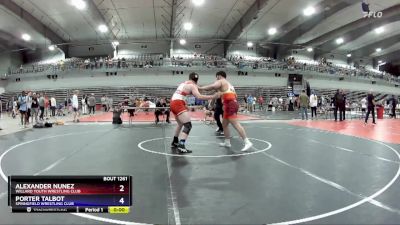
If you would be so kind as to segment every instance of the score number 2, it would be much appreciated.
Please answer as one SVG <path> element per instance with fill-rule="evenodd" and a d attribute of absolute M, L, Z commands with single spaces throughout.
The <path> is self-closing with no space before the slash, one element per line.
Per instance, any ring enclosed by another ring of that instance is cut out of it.
<path fill-rule="evenodd" d="M 125 190 L 124 189 L 124 185 L 119 185 L 119 190 L 120 192 L 124 192 Z M 124 203 L 124 197 L 122 197 L 119 201 L 119 204 L 120 202 L 122 206 Z"/>

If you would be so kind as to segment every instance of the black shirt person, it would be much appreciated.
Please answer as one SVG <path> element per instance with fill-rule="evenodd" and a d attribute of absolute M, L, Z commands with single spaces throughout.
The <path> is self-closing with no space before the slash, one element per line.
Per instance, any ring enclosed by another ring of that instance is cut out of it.
<path fill-rule="evenodd" d="M 159 116 L 163 114 L 167 116 L 166 121 L 168 123 L 170 123 L 170 110 L 168 109 L 157 109 L 155 110 L 156 124 L 159 122 Z M 156 107 L 168 107 L 168 106 L 165 99 L 162 99 L 156 103 Z"/>
<path fill-rule="evenodd" d="M 223 115 L 223 106 L 221 98 L 217 98 L 219 99 L 216 99 L 215 104 L 214 114 L 214 118 L 217 124 L 218 128 L 216 132 L 222 134 L 223 132 L 223 128 L 220 117 Z"/>
<path fill-rule="evenodd" d="M 369 116 L 369 115 L 372 111 L 372 114 L 373 124 L 376 124 L 375 119 L 375 107 L 376 103 L 375 102 L 375 98 L 373 94 L 372 95 L 372 91 L 370 91 L 367 97 L 367 113 L 365 119 L 365 124 L 366 126 Z"/>
<path fill-rule="evenodd" d="M 392 109 L 392 112 L 391 117 L 395 119 L 396 117 L 396 109 L 398 102 L 396 97 L 394 96 L 396 95 L 392 95 L 392 98 L 390 99 L 392 107 L 391 111 Z"/>

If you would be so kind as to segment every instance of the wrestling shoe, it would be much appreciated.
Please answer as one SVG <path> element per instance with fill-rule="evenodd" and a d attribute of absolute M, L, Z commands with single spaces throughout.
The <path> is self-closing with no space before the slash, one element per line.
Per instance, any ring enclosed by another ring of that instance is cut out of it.
<path fill-rule="evenodd" d="M 241 151 L 243 152 L 249 150 L 253 145 L 253 143 L 249 141 L 247 141 L 246 140 L 245 145 L 242 149 Z"/>
<path fill-rule="evenodd" d="M 231 148 L 232 147 L 230 143 L 226 142 L 222 142 L 224 143 L 219 143 L 219 146 L 222 147 Z"/>
<path fill-rule="evenodd" d="M 183 154 L 192 153 L 192 151 L 187 149 L 186 149 L 185 145 L 181 144 L 179 144 L 177 149 L 179 154 Z"/>

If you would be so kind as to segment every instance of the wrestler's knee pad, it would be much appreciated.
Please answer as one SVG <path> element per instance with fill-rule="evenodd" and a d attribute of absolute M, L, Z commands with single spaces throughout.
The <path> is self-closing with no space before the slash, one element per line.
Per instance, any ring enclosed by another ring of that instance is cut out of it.
<path fill-rule="evenodd" d="M 192 123 L 190 122 L 186 122 L 188 123 L 184 123 L 183 126 L 184 127 L 182 132 L 187 134 L 188 136 L 192 128 Z"/>

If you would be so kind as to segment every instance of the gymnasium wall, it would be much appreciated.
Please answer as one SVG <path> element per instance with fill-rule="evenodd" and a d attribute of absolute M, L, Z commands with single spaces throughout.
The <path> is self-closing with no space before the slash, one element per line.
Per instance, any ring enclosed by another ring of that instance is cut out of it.
<path fill-rule="evenodd" d="M 1 54 L 0 55 L 0 75 L 5 75 L 3 74 L 8 73 L 9 68 L 12 67 L 19 67 L 22 63 L 22 58 L 20 54 L 21 53 L 9 53 L 5 52 Z"/>
<path fill-rule="evenodd" d="M 104 72 L 88 72 L 59 74 L 57 79 L 48 79 L 45 75 L 26 78 L 22 77 L 20 82 L 16 82 L 11 78 L 5 87 L 6 91 L 34 90 L 47 89 L 53 89 L 68 88 L 72 89 L 82 87 L 129 86 L 175 86 L 186 79 L 190 71 L 198 71 L 201 77 L 200 84 L 206 84 L 215 81 L 215 74 L 217 70 L 202 71 L 194 69 L 188 70 L 182 75 L 172 75 L 172 71 L 159 71 L 155 70 L 150 72 L 140 71 L 134 72 L 118 72 L 118 76 L 106 76 Z M 304 76 L 309 82 L 312 88 L 322 88 L 337 89 L 369 91 L 371 89 L 377 92 L 400 95 L 400 89 L 389 84 L 379 83 L 372 85 L 370 80 L 357 80 L 353 78 L 347 78 L 340 82 L 337 76 L 310 74 Z M 288 72 L 281 73 L 281 77 L 275 77 L 274 72 L 249 72 L 249 76 L 238 76 L 236 70 L 227 70 L 229 80 L 236 86 L 274 86 L 281 87 L 287 85 Z"/>

